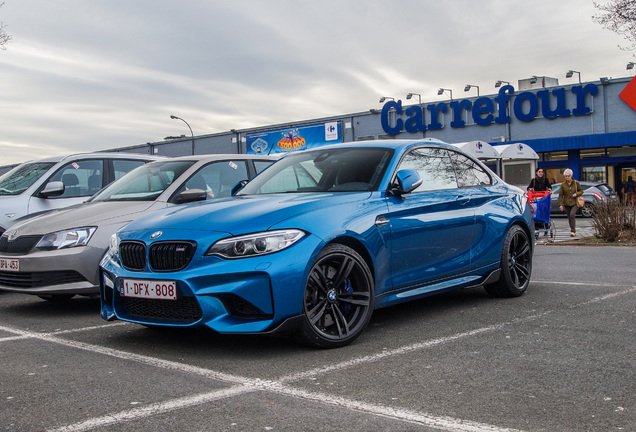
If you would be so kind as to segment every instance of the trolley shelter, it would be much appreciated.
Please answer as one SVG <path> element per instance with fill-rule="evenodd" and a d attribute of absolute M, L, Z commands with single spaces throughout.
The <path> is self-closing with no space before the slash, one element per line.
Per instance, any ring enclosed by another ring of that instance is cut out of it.
<path fill-rule="evenodd" d="M 493 147 L 500 154 L 498 174 L 508 183 L 520 187 L 524 190 L 534 176 L 539 156 L 531 147 L 524 143 L 512 143 L 514 144 L 498 145 Z"/>
<path fill-rule="evenodd" d="M 499 161 L 501 157 L 498 151 L 493 146 L 486 142 L 477 140 L 478 141 L 473 141 L 457 143 L 450 144 L 458 148 L 480 160 L 494 172 L 500 176 L 500 167 Z"/>

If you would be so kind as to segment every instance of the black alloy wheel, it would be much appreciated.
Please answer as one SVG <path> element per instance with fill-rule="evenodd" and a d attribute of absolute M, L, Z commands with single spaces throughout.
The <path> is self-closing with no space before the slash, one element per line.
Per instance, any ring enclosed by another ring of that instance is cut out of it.
<path fill-rule="evenodd" d="M 485 287 L 488 294 L 494 297 L 517 297 L 522 295 L 526 290 L 529 284 L 532 268 L 532 249 L 529 238 L 525 231 L 519 225 L 513 225 L 507 233 L 503 245 L 501 259 L 501 274 L 498 281 Z"/>
<path fill-rule="evenodd" d="M 340 244 L 330 244 L 321 251 L 310 271 L 306 285 L 303 304 L 304 321 L 297 334 L 299 340 L 304 343 L 321 348 L 335 348 L 349 344 L 361 334 L 369 322 L 373 311 L 374 299 L 374 281 L 368 266 L 362 257 L 352 249 Z"/>

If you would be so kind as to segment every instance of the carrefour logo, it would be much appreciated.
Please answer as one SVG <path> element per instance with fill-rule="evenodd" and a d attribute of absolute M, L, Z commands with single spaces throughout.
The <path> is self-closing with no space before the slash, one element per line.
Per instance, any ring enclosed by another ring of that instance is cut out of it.
<path fill-rule="evenodd" d="M 410 106 L 404 110 L 401 100 L 387 102 L 383 107 L 381 115 L 381 122 L 383 130 L 390 135 L 394 135 L 404 131 L 411 133 L 442 129 L 443 125 L 440 121 L 440 114 L 452 112 L 451 128 L 461 128 L 466 126 L 465 115 L 470 112 L 475 124 L 482 126 L 511 123 L 512 117 L 509 112 L 518 120 L 524 122 L 531 122 L 541 113 L 542 117 L 549 119 L 554 119 L 558 117 L 580 116 L 589 115 L 592 111 L 587 105 L 588 101 L 598 94 L 597 84 L 591 84 L 574 86 L 570 90 L 575 96 L 576 104 L 573 108 L 566 105 L 566 88 L 545 89 L 535 92 L 525 91 L 515 95 L 513 100 L 515 90 L 513 86 L 508 85 L 501 87 L 496 98 L 480 97 L 473 102 L 468 99 L 427 105 L 425 108 L 419 105 Z M 390 124 L 389 112 L 396 112 L 394 124 Z M 636 106 L 636 92 L 633 100 Z"/>

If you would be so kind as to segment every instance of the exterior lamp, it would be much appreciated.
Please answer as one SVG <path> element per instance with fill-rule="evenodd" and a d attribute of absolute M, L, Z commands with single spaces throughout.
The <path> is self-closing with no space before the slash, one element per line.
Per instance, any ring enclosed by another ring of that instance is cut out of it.
<path fill-rule="evenodd" d="M 409 93 L 406 95 L 406 99 L 410 99 L 414 96 L 417 96 L 419 101 L 420 106 L 421 104 L 421 95 L 416 93 Z"/>
<path fill-rule="evenodd" d="M 440 88 L 439 87 L 437 95 L 441 95 L 446 91 L 448 91 L 449 92 L 451 101 L 453 100 L 452 95 L 452 90 L 450 89 Z"/>
<path fill-rule="evenodd" d="M 626 65 L 626 70 L 632 70 L 634 67 L 635 63 L 633 62 L 628 62 L 627 67 Z"/>
<path fill-rule="evenodd" d="M 192 141 L 192 153 L 194 156 L 195 144 L 194 137 L 192 129 L 188 123 L 188 122 L 181 118 L 173 115 L 170 116 L 171 119 L 175 119 L 183 121 L 188 127 L 191 133 Z"/>
<path fill-rule="evenodd" d="M 384 102 L 388 99 L 390 99 L 394 101 L 395 99 L 392 97 L 384 97 L 384 96 L 380 98 L 379 103 L 383 103 Z"/>
<path fill-rule="evenodd" d="M 504 82 L 506 85 L 510 85 L 511 84 L 507 81 L 501 80 L 497 80 L 495 84 L 496 89 L 497 88 L 500 87 Z"/>
<path fill-rule="evenodd" d="M 479 98 L 479 87 L 480 86 L 467 84 L 464 89 L 465 92 L 469 91 L 472 88 L 476 88 L 477 90 L 477 95 Z"/>
<path fill-rule="evenodd" d="M 570 78 L 572 77 L 574 73 L 578 74 L 578 79 L 580 84 L 581 83 L 581 79 L 580 72 L 572 70 L 569 70 L 566 74 L 566 78 Z"/>

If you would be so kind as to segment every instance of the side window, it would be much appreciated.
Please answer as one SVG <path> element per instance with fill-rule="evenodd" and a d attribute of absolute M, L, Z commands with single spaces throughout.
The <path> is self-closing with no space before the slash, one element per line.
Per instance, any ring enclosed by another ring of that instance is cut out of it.
<path fill-rule="evenodd" d="M 120 178 L 125 174 L 140 166 L 145 164 L 146 162 L 142 160 L 126 160 L 112 159 L 113 166 L 115 178 L 115 180 Z"/>
<path fill-rule="evenodd" d="M 201 189 L 207 192 L 209 198 L 207 199 L 230 196 L 232 187 L 240 181 L 249 179 L 246 162 L 244 161 L 220 161 L 208 164 L 203 167 L 192 176 L 185 184 L 185 189 Z"/>
<path fill-rule="evenodd" d="M 95 160 L 79 160 L 65 165 L 52 176 L 48 181 L 63 181 L 65 188 L 64 193 L 51 199 L 85 196 L 90 196 L 94 194 L 101 188 L 103 176 L 103 169 L 104 161 L 100 159 Z"/>
<path fill-rule="evenodd" d="M 256 170 L 257 174 L 264 170 L 266 168 L 274 162 L 272 161 L 266 161 L 258 160 L 254 160 L 254 166 Z"/>
<path fill-rule="evenodd" d="M 404 157 L 399 166 L 398 170 L 409 169 L 417 171 L 422 179 L 422 184 L 413 192 L 418 192 L 449 189 L 456 189 L 458 186 L 452 163 L 449 154 L 445 149 L 431 148 L 420 148 L 411 151 Z"/>
<path fill-rule="evenodd" d="M 484 169 L 471 159 L 462 154 L 452 151 L 450 151 L 452 161 L 455 166 L 455 169 L 458 183 L 460 188 L 475 186 L 492 185 L 492 180 L 489 174 Z"/>

